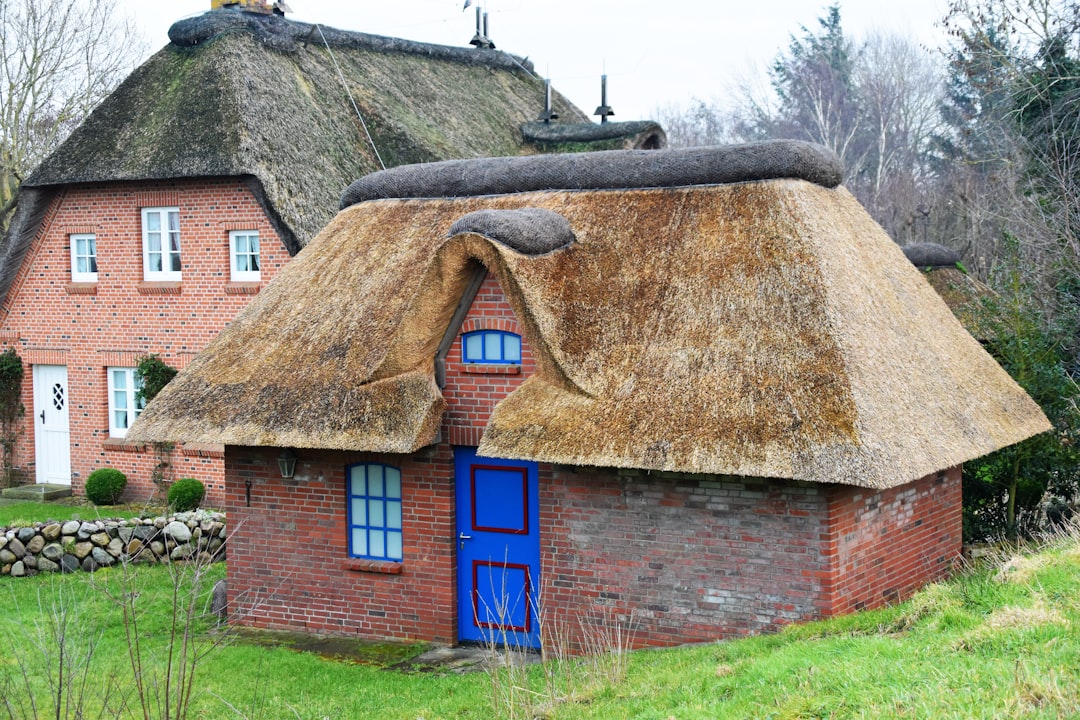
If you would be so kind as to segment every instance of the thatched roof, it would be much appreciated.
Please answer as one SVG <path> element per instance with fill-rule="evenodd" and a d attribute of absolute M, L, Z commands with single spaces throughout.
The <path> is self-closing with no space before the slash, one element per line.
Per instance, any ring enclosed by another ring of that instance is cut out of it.
<path fill-rule="evenodd" d="M 713 185 L 706 170 L 694 186 L 614 190 L 556 190 L 453 198 L 372 200 L 348 207 L 149 405 L 128 438 L 405 453 L 436 439 L 444 405 L 434 374 L 434 355 L 478 262 L 495 274 L 537 359 L 537 371 L 495 408 L 478 452 L 487 455 L 575 465 L 774 477 L 880 488 L 899 485 L 1050 429 L 1041 411 L 964 330 L 899 249 L 846 191 L 788 177 Z M 517 249 L 481 234 L 495 217 L 510 236 L 526 235 L 534 225 L 559 230 L 559 224 L 510 211 L 537 208 L 564 216 L 573 236 Z M 511 184 L 519 160 L 502 169 Z M 653 162 L 662 167 L 667 151 L 655 151 Z"/>
<path fill-rule="evenodd" d="M 172 42 L 136 69 L 34 173 L 23 186 L 33 204 L 43 192 L 46 202 L 56 187 L 75 183 L 247 175 L 249 186 L 289 249 L 295 253 L 333 217 L 342 190 L 354 179 L 380 167 L 338 74 L 335 59 L 386 166 L 459 158 L 517 154 L 532 147 L 523 141 L 521 125 L 532 121 L 544 107 L 545 87 L 526 62 L 500 51 L 447 47 L 319 27 L 278 17 L 225 9 L 178 22 L 169 30 Z M 2 301 L 39 226 L 30 220 L 40 215 L 24 213 L 0 251 L 0 297 Z M 553 106 L 569 124 L 585 122 L 587 117 L 558 93 L 553 93 Z"/>
<path fill-rule="evenodd" d="M 966 272 L 963 268 L 959 251 L 934 243 L 917 243 L 901 248 L 909 261 L 923 272 L 924 277 L 969 332 L 980 341 L 989 340 L 994 333 L 988 326 L 986 300 L 996 295 L 991 288 Z"/>

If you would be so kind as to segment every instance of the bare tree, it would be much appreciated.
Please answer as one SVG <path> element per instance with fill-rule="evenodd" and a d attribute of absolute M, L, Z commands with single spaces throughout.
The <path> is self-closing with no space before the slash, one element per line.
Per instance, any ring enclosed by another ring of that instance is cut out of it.
<path fill-rule="evenodd" d="M 20 183 L 119 82 L 145 53 L 144 43 L 130 20 L 117 14 L 115 0 L 0 0 L 0 234 L 4 231 L 17 204 Z"/>
<path fill-rule="evenodd" d="M 862 42 L 854 79 L 861 115 L 858 151 L 852 158 L 852 188 L 874 217 L 901 243 L 928 240 L 934 185 L 932 162 L 933 143 L 941 127 L 940 107 L 943 97 L 942 69 L 936 57 L 908 37 L 873 32 Z"/>
<path fill-rule="evenodd" d="M 687 106 L 670 105 L 658 108 L 654 112 L 654 117 L 663 125 L 671 147 L 697 147 L 721 144 L 730 142 L 729 121 L 725 112 L 717 105 L 695 97 Z"/>

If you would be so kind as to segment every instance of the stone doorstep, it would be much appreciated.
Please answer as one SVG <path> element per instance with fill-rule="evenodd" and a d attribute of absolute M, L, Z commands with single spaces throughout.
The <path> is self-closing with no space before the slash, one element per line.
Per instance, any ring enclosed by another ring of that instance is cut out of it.
<path fill-rule="evenodd" d="M 0 496 L 7 499 L 37 501 L 42 502 L 55 500 L 71 496 L 72 494 L 70 486 L 53 484 L 36 484 L 7 488 L 0 492 Z"/>

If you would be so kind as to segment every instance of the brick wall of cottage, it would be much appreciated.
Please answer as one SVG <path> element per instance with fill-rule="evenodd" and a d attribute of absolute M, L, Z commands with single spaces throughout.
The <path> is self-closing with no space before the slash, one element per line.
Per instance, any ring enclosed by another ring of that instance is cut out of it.
<path fill-rule="evenodd" d="M 835 557 L 830 582 L 834 588 L 829 610 L 833 614 L 841 614 L 900 601 L 924 584 L 944 578 L 953 568 L 962 547 L 961 470 L 958 466 L 896 488 L 880 491 L 841 486 L 835 488 L 830 498 L 830 527 L 826 542 L 829 553 Z"/>
<path fill-rule="evenodd" d="M 281 480 L 274 450 L 227 447 L 226 452 L 227 493 L 226 504 L 230 527 L 228 578 L 230 609 L 243 624 L 359 637 L 426 640 L 447 643 L 456 642 L 456 604 L 453 456 L 446 445 L 407 457 L 369 455 L 331 451 L 300 450 L 294 479 Z M 349 558 L 346 505 L 346 467 L 357 462 L 381 462 L 401 469 L 403 504 L 403 563 L 358 560 Z M 249 506 L 246 482 L 251 481 Z"/>
<path fill-rule="evenodd" d="M 461 335 L 480 330 L 500 330 L 522 335 L 521 328 L 494 275 L 488 274 L 473 301 L 463 323 L 458 336 L 446 359 L 446 380 L 443 392 L 447 404 L 444 419 L 444 436 L 451 445 L 479 446 L 481 432 L 487 423 L 494 406 L 520 385 L 523 380 L 535 371 L 535 358 L 526 340 L 522 337 L 522 361 L 520 365 L 488 364 L 467 364 L 462 361 Z"/>
<path fill-rule="evenodd" d="M 946 574 L 959 553 L 959 502 L 953 470 L 879 493 L 852 488 L 756 478 L 631 475 L 540 465 L 542 626 L 547 648 L 556 642 L 579 650 L 586 645 L 582 627 L 610 633 L 617 623 L 636 646 L 664 646 L 775 631 L 792 622 L 817 619 L 901 601 L 919 587 Z M 227 507 L 230 525 L 229 593 L 243 624 L 371 638 L 457 642 L 453 449 L 445 443 L 407 457 L 301 450 L 295 479 L 281 480 L 273 449 L 227 448 Z M 382 462 L 402 470 L 404 562 L 386 563 L 348 558 L 345 468 L 355 462 Z M 244 481 L 252 480 L 250 506 Z"/>
<path fill-rule="evenodd" d="M 109 437 L 106 367 L 133 367 L 139 357 L 154 352 L 172 366 L 181 368 L 211 340 L 290 257 L 253 196 L 240 179 L 206 179 L 164 182 L 108 183 L 69 187 L 53 200 L 40 232 L 29 251 L 0 313 L 0 344 L 17 348 L 26 368 L 23 401 L 28 410 L 15 463 L 29 483 L 35 476 L 32 371 L 34 363 L 68 366 L 72 481 L 73 491 L 80 493 L 87 474 L 99 466 L 113 466 L 128 474 L 128 499 L 145 499 L 155 491 L 150 476 L 159 460 L 153 450 Z M 177 206 L 180 212 L 182 281 L 177 284 L 143 282 L 141 218 L 142 207 Z M 190 446 L 173 450 L 167 472 L 174 478 L 193 476 L 207 483 L 210 504 L 223 501 L 223 448 Z M 230 282 L 229 230 L 257 229 L 261 242 L 261 282 L 254 284 Z M 95 233 L 99 273 L 96 284 L 71 283 L 70 234 Z"/>
<path fill-rule="evenodd" d="M 662 474 L 621 476 L 616 472 L 559 469 L 541 480 L 541 522 L 543 530 L 544 604 L 568 617 L 591 617 L 591 623 L 620 621 L 640 645 L 661 646 L 775 630 L 788 623 L 823 616 L 828 609 L 823 578 L 827 577 L 830 560 L 821 539 L 828 531 L 828 492 L 823 486 L 768 479 L 721 477 L 666 477 Z"/>

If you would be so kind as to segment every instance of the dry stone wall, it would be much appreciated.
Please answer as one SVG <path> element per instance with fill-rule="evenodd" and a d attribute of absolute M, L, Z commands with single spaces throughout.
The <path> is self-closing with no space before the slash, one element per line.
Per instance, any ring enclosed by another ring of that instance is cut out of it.
<path fill-rule="evenodd" d="M 225 560 L 226 516 L 217 512 L 197 510 L 172 515 L 149 518 L 34 523 L 30 526 L 0 530 L 0 575 L 23 577 L 49 572 L 93 571 L 122 562 L 142 562 L 147 563 L 181 561 L 215 562 Z"/>

